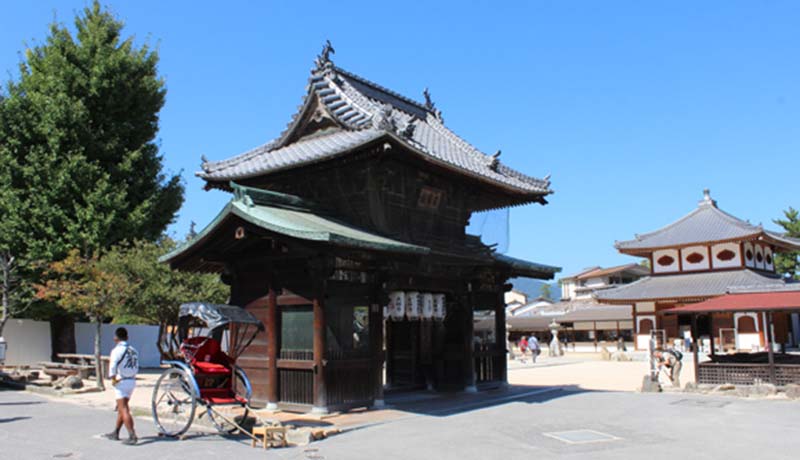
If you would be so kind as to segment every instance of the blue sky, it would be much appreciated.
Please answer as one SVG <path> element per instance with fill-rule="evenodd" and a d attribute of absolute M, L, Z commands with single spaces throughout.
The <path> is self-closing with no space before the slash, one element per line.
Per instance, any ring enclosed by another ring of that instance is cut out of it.
<path fill-rule="evenodd" d="M 168 92 L 159 138 L 167 170 L 183 172 L 187 188 L 186 202 L 170 231 L 182 237 L 193 220 L 202 228 L 228 200 L 222 192 L 205 192 L 195 174 L 202 154 L 214 160 L 230 157 L 272 139 L 281 131 L 300 102 L 312 63 L 326 38 L 334 42 L 336 64 L 418 100 L 427 85 L 450 127 L 485 152 L 503 151 L 502 161 L 535 177 L 551 174 L 555 192 L 547 206 L 534 205 L 512 209 L 510 255 L 564 267 L 565 274 L 590 265 L 610 265 L 635 260 L 616 253 L 612 243 L 665 225 L 693 209 L 706 186 L 727 212 L 768 226 L 788 206 L 800 207 L 797 183 L 800 142 L 800 1 L 623 2 L 613 1 L 445 2 L 257 2 L 147 1 L 105 1 L 126 23 L 125 32 L 158 45 Z M 20 50 L 46 36 L 49 21 L 69 22 L 86 1 L 5 2 L 0 19 L 0 67 L 4 79 L 15 76 Z"/>

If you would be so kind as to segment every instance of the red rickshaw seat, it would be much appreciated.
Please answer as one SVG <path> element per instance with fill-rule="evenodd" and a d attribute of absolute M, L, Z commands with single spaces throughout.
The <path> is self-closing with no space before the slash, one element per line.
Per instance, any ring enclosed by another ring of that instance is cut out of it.
<path fill-rule="evenodd" d="M 204 374 L 222 375 L 231 373 L 231 360 L 229 356 L 222 351 L 218 341 L 212 338 L 200 337 L 192 337 L 184 341 L 184 345 L 193 346 L 200 346 L 190 354 L 190 364 L 194 367 L 197 372 Z"/>

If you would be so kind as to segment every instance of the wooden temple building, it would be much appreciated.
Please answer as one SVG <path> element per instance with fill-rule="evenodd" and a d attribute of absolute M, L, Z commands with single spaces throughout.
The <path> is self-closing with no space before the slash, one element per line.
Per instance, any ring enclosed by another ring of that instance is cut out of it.
<path fill-rule="evenodd" d="M 474 212 L 533 203 L 546 204 L 546 196 L 551 193 L 549 180 L 527 176 L 504 165 L 497 154 L 486 155 L 448 129 L 426 90 L 422 104 L 333 65 L 329 43 L 315 62 L 302 104 L 278 139 L 222 162 L 203 161 L 200 175 L 208 188 L 231 192 L 232 198 L 216 218 L 197 236 L 162 259 L 176 270 L 219 273 L 231 289 L 230 303 L 251 310 L 267 327 L 238 362 L 254 382 L 254 400 L 273 408 L 278 406 L 321 412 L 382 403 L 385 389 L 473 390 L 506 382 L 506 323 L 503 297 L 510 277 L 552 279 L 559 268 L 515 259 L 498 253 L 465 230 Z M 477 344 L 473 336 L 475 313 L 491 311 L 496 321 L 490 339 Z"/>
<path fill-rule="evenodd" d="M 800 251 L 800 241 L 749 223 L 722 211 L 706 190 L 697 208 L 684 217 L 656 231 L 636 236 L 633 240 L 617 242 L 614 246 L 622 253 L 647 258 L 651 274 L 632 283 L 595 293 L 599 302 L 632 305 L 637 349 L 647 349 L 652 330 L 661 346 L 672 346 L 691 334 L 691 314 L 661 314 L 667 311 L 679 312 L 682 306 L 699 302 L 736 291 L 765 292 L 793 289 L 794 283 L 788 283 L 776 272 L 774 258 L 777 253 Z M 768 320 L 765 314 L 754 311 L 719 311 L 697 317 L 697 337 L 708 342 L 712 355 L 715 351 L 764 350 L 770 340 L 766 335 Z M 774 343 L 797 346 L 798 330 L 797 315 L 781 311 L 774 314 Z"/>

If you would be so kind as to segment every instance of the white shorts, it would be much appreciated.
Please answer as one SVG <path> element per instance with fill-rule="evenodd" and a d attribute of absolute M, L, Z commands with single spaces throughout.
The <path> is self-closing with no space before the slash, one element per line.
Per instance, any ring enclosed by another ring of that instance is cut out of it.
<path fill-rule="evenodd" d="M 119 381 L 114 387 L 115 395 L 116 399 L 130 398 L 133 392 L 136 383 L 134 379 L 127 379 Z"/>

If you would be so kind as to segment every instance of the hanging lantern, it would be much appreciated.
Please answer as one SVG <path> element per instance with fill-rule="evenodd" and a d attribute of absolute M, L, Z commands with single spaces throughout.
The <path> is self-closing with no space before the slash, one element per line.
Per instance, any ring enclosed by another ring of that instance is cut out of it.
<path fill-rule="evenodd" d="M 438 320 L 443 320 L 446 315 L 446 311 L 445 294 L 436 294 L 432 297 L 434 297 L 434 318 Z"/>
<path fill-rule="evenodd" d="M 392 319 L 396 321 L 402 320 L 404 316 L 406 308 L 405 305 L 405 296 L 403 292 L 399 291 L 394 291 L 389 294 L 390 301 L 389 304 L 389 313 Z"/>
<path fill-rule="evenodd" d="M 414 291 L 406 293 L 406 317 L 410 320 L 415 320 L 419 319 L 421 311 L 421 296 L 419 292 Z"/>
<path fill-rule="evenodd" d="M 434 315 L 434 295 L 431 293 L 422 293 L 422 317 L 425 319 L 432 319 Z"/>

